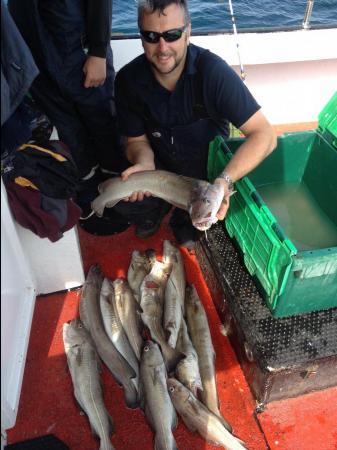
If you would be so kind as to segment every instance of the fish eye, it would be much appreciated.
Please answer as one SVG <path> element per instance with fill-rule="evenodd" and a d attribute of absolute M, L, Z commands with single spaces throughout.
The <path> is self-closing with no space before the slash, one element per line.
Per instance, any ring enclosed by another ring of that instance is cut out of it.
<path fill-rule="evenodd" d="M 145 346 L 144 349 L 145 352 L 149 351 L 149 347 L 147 346 Z"/>
<path fill-rule="evenodd" d="M 80 328 L 82 328 L 82 324 L 78 324 L 78 328 L 82 329 Z"/>
<path fill-rule="evenodd" d="M 175 390 L 175 389 L 172 385 L 169 389 L 170 392 L 174 392 Z"/>

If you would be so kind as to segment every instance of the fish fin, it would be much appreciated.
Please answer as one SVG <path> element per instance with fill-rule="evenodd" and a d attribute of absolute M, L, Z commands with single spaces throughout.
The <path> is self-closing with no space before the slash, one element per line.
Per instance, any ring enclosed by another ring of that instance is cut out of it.
<path fill-rule="evenodd" d="M 160 444 L 159 438 L 156 433 L 155 437 L 154 448 L 154 450 L 162 450 L 163 448 L 163 446 L 161 442 Z M 170 450 L 178 450 L 178 448 L 174 438 L 173 435 L 171 437 L 172 439 L 170 447 Z M 166 444 L 165 447 L 166 449 Z"/>
<path fill-rule="evenodd" d="M 141 380 L 141 379 L 139 380 L 138 393 L 139 405 L 142 410 L 144 411 L 145 409 L 145 395 L 144 386 Z"/>
<path fill-rule="evenodd" d="M 197 428 L 192 419 L 186 414 L 181 414 L 183 421 L 188 429 L 193 433 L 197 431 Z"/>
<path fill-rule="evenodd" d="M 152 374 L 152 380 L 154 387 L 157 383 L 158 379 L 160 379 L 161 372 L 161 368 L 159 367 L 154 367 L 154 368 L 151 374 Z"/>
<path fill-rule="evenodd" d="M 231 433 L 232 433 L 233 429 L 229 422 L 226 421 L 222 416 L 223 415 L 217 415 L 217 416 L 219 419 L 221 423 L 226 429 L 228 431 Z"/>
<path fill-rule="evenodd" d="M 171 429 L 174 430 L 177 428 L 178 422 L 178 417 L 175 410 L 173 404 L 172 407 L 172 416 Z"/>
<path fill-rule="evenodd" d="M 131 409 L 135 409 L 139 407 L 139 402 L 138 393 L 136 388 L 134 384 L 131 380 L 128 380 L 128 383 L 123 385 L 124 389 L 125 402 L 126 402 L 127 407 Z"/>
<path fill-rule="evenodd" d="M 108 415 L 108 419 L 109 427 L 108 432 L 110 437 L 114 434 L 115 430 L 115 426 L 112 418 L 109 413 Z"/>
<path fill-rule="evenodd" d="M 119 198 L 117 201 L 111 201 L 106 203 L 105 206 L 105 207 L 110 208 L 114 207 L 120 200 Z"/>
<path fill-rule="evenodd" d="M 100 439 L 100 437 L 93 426 L 90 422 L 89 420 L 91 432 L 93 436 L 97 439 Z"/>
<path fill-rule="evenodd" d="M 168 373 L 174 372 L 178 363 L 180 362 L 180 360 L 184 358 L 184 354 L 175 349 L 174 349 L 168 345 L 166 345 L 161 348 L 163 355 L 165 363 L 166 368 Z"/>
<path fill-rule="evenodd" d="M 199 406 L 198 408 L 198 404 L 196 402 L 197 399 L 191 394 L 190 394 L 188 399 L 189 403 L 195 414 L 197 417 L 200 413 L 199 408 L 201 407 Z"/>
<path fill-rule="evenodd" d="M 149 406 L 146 404 L 145 403 L 144 411 L 147 419 L 152 429 L 155 430 L 155 426 L 154 422 Z"/>
<path fill-rule="evenodd" d="M 81 366 L 82 360 L 82 351 L 80 347 L 77 347 L 76 350 L 76 363 L 79 365 L 77 366 Z"/>
<path fill-rule="evenodd" d="M 135 296 L 134 296 L 136 301 L 135 302 L 135 307 L 136 313 L 141 314 L 144 312 L 142 308 L 141 307 L 140 303 L 137 301 Z"/>
<path fill-rule="evenodd" d="M 79 408 L 81 413 L 87 416 L 88 416 L 88 414 L 85 408 L 85 406 L 81 399 L 80 395 L 75 391 L 74 392 L 74 397 L 73 395 L 74 401 L 74 402 L 78 408 Z"/>

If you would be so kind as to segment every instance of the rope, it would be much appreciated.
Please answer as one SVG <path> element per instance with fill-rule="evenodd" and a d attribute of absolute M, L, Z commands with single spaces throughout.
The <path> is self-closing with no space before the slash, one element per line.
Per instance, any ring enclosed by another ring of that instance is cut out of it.
<path fill-rule="evenodd" d="M 240 53 L 238 36 L 233 9 L 232 0 L 228 0 L 231 17 L 232 24 L 233 28 L 233 33 L 236 39 L 236 44 L 238 57 L 240 68 L 241 78 L 244 82 L 245 81 L 246 75 L 243 65 L 241 61 Z"/>

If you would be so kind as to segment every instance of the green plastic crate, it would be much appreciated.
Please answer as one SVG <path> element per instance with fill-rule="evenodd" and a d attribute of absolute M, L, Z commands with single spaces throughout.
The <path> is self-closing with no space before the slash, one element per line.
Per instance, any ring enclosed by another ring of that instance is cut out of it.
<path fill-rule="evenodd" d="M 289 133 L 279 137 L 277 147 L 273 153 L 246 177 L 235 183 L 237 193 L 231 197 L 229 210 L 224 223 L 229 234 L 236 243 L 242 254 L 245 265 L 255 281 L 274 317 L 284 317 L 337 306 L 337 239 L 334 244 L 334 233 L 332 237 L 333 245 L 303 249 L 288 236 L 287 225 L 274 215 L 260 191 L 278 186 L 305 186 L 332 227 L 332 231 L 337 233 L 337 150 L 334 144 L 337 134 L 333 135 L 337 114 L 337 95 L 326 105 L 330 115 L 324 114 L 326 122 L 320 124 L 317 130 L 297 133 Z M 208 175 L 211 182 L 221 172 L 244 139 L 231 139 L 226 142 L 219 135 L 210 144 L 208 167 Z M 306 222 L 301 215 L 293 215 L 306 226 Z M 311 234 L 310 227 L 306 232 Z"/>

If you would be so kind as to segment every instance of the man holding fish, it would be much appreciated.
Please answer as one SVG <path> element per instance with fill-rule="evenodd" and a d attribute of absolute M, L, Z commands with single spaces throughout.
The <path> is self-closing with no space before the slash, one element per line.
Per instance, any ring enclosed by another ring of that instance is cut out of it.
<path fill-rule="evenodd" d="M 116 92 L 117 112 L 122 133 L 126 136 L 126 156 L 132 165 L 122 173 L 122 179 L 127 180 L 130 175 L 140 171 L 162 169 L 189 177 L 206 179 L 208 147 L 210 141 L 218 134 L 228 136 L 228 123 L 234 124 L 247 137 L 223 172 L 215 181 L 223 189 L 223 199 L 216 217 L 221 220 L 225 217 L 229 204 L 229 198 L 233 190 L 233 183 L 247 174 L 272 152 L 276 145 L 276 138 L 273 129 L 261 111 L 260 107 L 240 78 L 220 57 L 190 43 L 191 23 L 186 0 L 138 0 L 138 21 L 144 53 L 122 68 L 116 78 Z M 141 237 L 151 236 L 157 229 L 166 210 L 161 199 L 151 197 L 149 192 L 137 191 L 125 199 L 133 203 L 141 218 L 136 221 L 136 234 Z M 181 245 L 194 243 L 198 238 L 198 231 L 192 224 L 188 212 L 176 208 L 171 215 L 170 224 L 177 240 Z M 148 209 L 149 201 L 154 207 Z M 143 203 L 147 205 L 145 215 Z M 117 210 L 123 213 L 123 206 L 118 209 Z"/>

